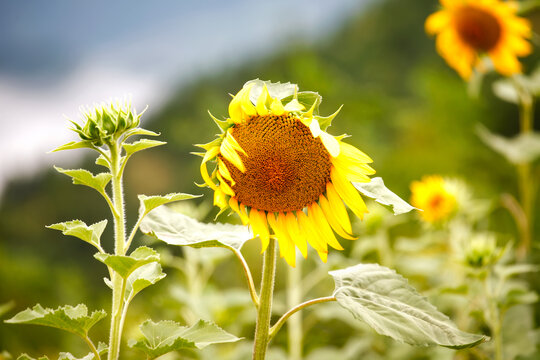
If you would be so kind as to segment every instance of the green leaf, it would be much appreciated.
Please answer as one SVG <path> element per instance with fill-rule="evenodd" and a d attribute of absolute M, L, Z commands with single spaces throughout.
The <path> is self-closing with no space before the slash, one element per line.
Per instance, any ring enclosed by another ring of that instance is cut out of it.
<path fill-rule="evenodd" d="M 153 262 L 142 266 L 137 269 L 127 278 L 126 284 L 125 301 L 130 302 L 134 296 L 145 288 L 154 284 L 164 278 L 166 274 L 162 272 L 162 269 L 160 264 L 156 262 Z"/>
<path fill-rule="evenodd" d="M 150 148 L 166 144 L 166 142 L 154 140 L 146 139 L 142 139 L 132 143 L 126 143 L 122 144 L 123 147 L 126 152 L 126 156 L 129 156 L 136 152 Z"/>
<path fill-rule="evenodd" d="M 253 84 L 251 89 L 249 98 L 253 104 L 256 104 L 258 99 L 262 92 L 264 85 L 266 85 L 269 93 L 272 98 L 284 99 L 290 96 L 294 95 L 298 88 L 297 84 L 285 83 L 284 84 L 277 82 L 278 83 L 273 83 L 269 81 L 264 81 L 257 79 L 251 80 L 245 83 L 244 87 L 250 84 Z"/>
<path fill-rule="evenodd" d="M 397 195 L 388 189 L 380 177 L 370 179 L 372 181 L 365 183 L 360 183 L 354 182 L 353 184 L 357 190 L 366 196 L 385 206 L 391 206 L 395 215 L 406 213 L 412 210 L 416 209 L 403 200 Z"/>
<path fill-rule="evenodd" d="M 137 135 L 150 136 L 158 136 L 161 134 L 152 131 L 141 128 L 134 128 L 134 129 L 127 131 L 124 135 L 124 140 L 131 136 Z M 142 114 L 143 113 L 139 114 L 142 115 Z"/>
<path fill-rule="evenodd" d="M 536 96 L 540 95 L 540 66 L 528 76 L 522 75 L 517 75 L 509 79 L 503 79 L 493 82 L 493 90 L 496 96 L 505 101 L 516 104 L 520 103 L 520 96 L 516 87 L 518 86 L 532 96 Z"/>
<path fill-rule="evenodd" d="M 12 310 L 15 305 L 15 303 L 14 301 L 10 301 L 2 304 L 0 304 L 0 317 Z"/>
<path fill-rule="evenodd" d="M 52 327 L 68 331 L 83 337 L 86 336 L 90 328 L 107 315 L 104 310 L 95 311 L 90 315 L 88 315 L 88 310 L 85 304 L 80 304 L 74 307 L 67 305 L 56 309 L 44 308 L 38 303 L 31 309 L 29 308 L 17 314 L 10 319 L 5 321 L 7 323 L 34 324 Z"/>
<path fill-rule="evenodd" d="M 244 226 L 216 223 L 205 224 L 187 216 L 179 213 L 167 207 L 159 207 L 149 213 L 141 223 L 140 228 L 143 233 L 154 236 L 159 239 L 171 245 L 188 246 L 197 248 L 204 247 L 223 247 L 235 250 L 240 250 L 244 243 L 254 237 L 248 228 Z"/>
<path fill-rule="evenodd" d="M 155 324 L 152 320 L 148 320 L 139 326 L 143 335 L 143 339 L 137 341 L 132 339 L 127 343 L 131 347 L 143 351 L 149 359 L 154 359 L 169 352 L 184 349 L 201 349 L 209 345 L 219 343 L 235 342 L 241 339 L 228 333 L 213 323 L 201 320 L 196 324 L 190 327 L 183 326 L 173 321 L 161 321 Z"/>
<path fill-rule="evenodd" d="M 449 318 L 440 312 L 413 288 L 409 285 L 407 280 L 392 270 L 376 264 L 360 264 L 344 269 L 330 272 L 334 279 L 336 287 L 334 293 L 339 304 L 351 312 L 354 317 L 367 323 L 378 333 L 409 344 L 422 346 L 437 345 L 457 349 L 471 347 L 488 340 L 486 336 L 467 333 L 459 330 Z"/>
<path fill-rule="evenodd" d="M 172 202 L 196 198 L 202 195 L 194 195 L 182 193 L 171 193 L 164 196 L 155 196 L 137 195 L 140 201 L 139 214 L 140 216 L 144 216 L 154 209 L 162 205 Z"/>
<path fill-rule="evenodd" d="M 531 272 L 536 272 L 540 271 L 540 266 L 531 264 L 511 264 L 513 265 L 508 265 L 496 266 L 494 269 L 496 274 L 503 279 L 506 279 L 518 275 Z"/>
<path fill-rule="evenodd" d="M 93 149 L 94 148 L 91 141 L 80 141 L 78 142 L 72 141 L 56 148 L 50 151 L 52 154 L 52 152 L 56 152 L 64 150 L 68 150 L 84 148 L 89 148 Z"/>
<path fill-rule="evenodd" d="M 133 251 L 129 256 L 121 255 L 115 255 L 103 253 L 96 253 L 94 257 L 110 267 L 115 271 L 123 278 L 125 279 L 138 268 L 149 263 L 159 261 L 159 254 L 151 248 L 145 246 L 141 246 Z"/>
<path fill-rule="evenodd" d="M 73 236 L 91 244 L 97 248 L 101 250 L 100 238 L 107 224 L 107 220 L 102 221 L 89 226 L 88 226 L 83 222 L 79 220 L 70 221 L 54 224 L 47 226 L 47 228 L 59 230 L 65 235 Z"/>
<path fill-rule="evenodd" d="M 96 164 L 107 168 L 110 169 L 110 162 L 102 155 L 100 155 L 96 160 L 95 162 Z"/>
<path fill-rule="evenodd" d="M 94 354 L 90 352 L 90 353 L 85 356 L 81 358 L 76 357 L 70 353 L 62 352 L 60 352 L 58 360 L 91 360 L 95 358 Z"/>
<path fill-rule="evenodd" d="M 71 177 L 73 181 L 73 184 L 84 185 L 88 186 L 97 190 L 98 192 L 103 193 L 105 192 L 105 188 L 112 178 L 112 175 L 109 173 L 101 173 L 94 176 L 93 174 L 86 170 L 82 169 L 74 169 L 68 170 L 60 168 L 55 166 L 54 168 L 59 172 Z"/>
<path fill-rule="evenodd" d="M 33 358 L 26 354 L 22 354 L 15 360 L 48 360 L 50 359 L 46 356 L 39 357 L 38 359 Z"/>
<path fill-rule="evenodd" d="M 512 138 L 506 138 L 502 136 L 491 133 L 488 129 L 480 125 L 477 128 L 477 132 L 479 136 L 491 149 L 505 157 L 511 164 L 519 164 L 530 163 L 539 158 L 540 156 L 540 133 L 534 132 L 520 134 Z"/>

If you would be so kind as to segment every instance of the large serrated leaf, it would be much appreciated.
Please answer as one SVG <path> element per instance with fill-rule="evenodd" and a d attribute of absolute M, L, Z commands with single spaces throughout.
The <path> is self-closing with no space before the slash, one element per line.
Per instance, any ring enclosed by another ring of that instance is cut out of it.
<path fill-rule="evenodd" d="M 143 339 L 137 341 L 132 339 L 128 343 L 130 347 L 143 351 L 149 359 L 154 359 L 169 352 L 184 349 L 200 349 L 212 344 L 238 341 L 240 338 L 226 332 L 213 323 L 201 320 L 196 324 L 190 327 L 183 326 L 173 321 L 162 321 L 155 323 L 150 320 L 146 320 L 140 327 L 144 337 Z"/>
<path fill-rule="evenodd" d="M 88 186 L 97 190 L 98 192 L 103 193 L 105 192 L 105 188 L 112 178 L 112 175 L 109 173 L 102 173 L 95 175 L 86 170 L 82 169 L 63 169 L 55 166 L 54 168 L 59 172 L 71 177 L 74 184 Z"/>
<path fill-rule="evenodd" d="M 457 349 L 471 347 L 487 340 L 486 336 L 467 333 L 459 330 L 449 318 L 440 312 L 413 288 L 406 279 L 392 270 L 376 264 L 360 264 L 344 269 L 330 272 L 334 279 L 336 287 L 334 293 L 339 304 L 351 312 L 356 318 L 365 322 L 380 334 L 391 337 L 396 340 L 418 346 L 437 345 Z"/>
<path fill-rule="evenodd" d="M 154 196 L 138 195 L 139 201 L 140 199 L 139 215 L 143 216 L 147 214 L 152 210 L 160 206 L 168 203 L 182 200 L 186 200 L 196 198 L 202 195 L 194 195 L 182 193 L 171 193 L 164 196 Z"/>
<path fill-rule="evenodd" d="M 131 143 L 126 143 L 122 144 L 123 147 L 126 152 L 126 156 L 129 156 L 134 153 L 143 150 L 162 145 L 166 144 L 166 142 L 148 139 L 142 139 Z"/>
<path fill-rule="evenodd" d="M 159 239 L 169 244 L 173 245 L 197 247 L 223 247 L 235 250 L 240 250 L 244 243 L 254 237 L 248 228 L 244 226 L 217 223 L 215 224 L 205 224 L 187 216 L 174 211 L 166 207 L 159 207 L 149 213 L 141 223 L 140 228 L 143 233 L 154 236 Z"/>
<path fill-rule="evenodd" d="M 128 138 L 129 137 L 136 135 L 151 136 L 158 136 L 161 134 L 152 131 L 141 128 L 135 128 L 125 133 L 124 138 L 124 140 Z"/>
<path fill-rule="evenodd" d="M 126 279 L 129 275 L 142 266 L 152 262 L 158 262 L 160 258 L 158 253 L 150 247 L 142 246 L 133 251 L 129 256 L 121 255 L 115 255 L 103 253 L 96 253 L 94 257 L 110 267 L 123 278 Z"/>
<path fill-rule="evenodd" d="M 31 357 L 25 353 L 20 355 L 19 355 L 16 360 L 48 360 L 50 359 L 46 356 L 43 356 L 36 359 L 36 358 Z"/>
<path fill-rule="evenodd" d="M 363 183 L 354 182 L 353 184 L 357 190 L 366 196 L 385 206 L 391 206 L 395 215 L 406 213 L 417 208 L 410 205 L 386 187 L 383 180 L 379 177 L 371 178 L 371 182 Z"/>
<path fill-rule="evenodd" d="M 164 278 L 166 274 L 162 272 L 162 269 L 160 264 L 156 262 L 153 262 L 142 266 L 137 269 L 127 278 L 126 285 L 125 298 L 126 302 L 130 302 L 134 296 L 145 288 L 149 286 L 154 284 Z"/>
<path fill-rule="evenodd" d="M 521 164 L 533 162 L 540 157 L 540 133 L 533 132 L 520 134 L 512 138 L 507 138 L 490 132 L 486 127 L 479 125 L 477 128 L 477 132 L 480 138 L 493 150 L 505 157 L 510 163 L 517 164 Z"/>
<path fill-rule="evenodd" d="M 7 323 L 32 324 L 52 327 L 72 332 L 85 338 L 90 328 L 107 315 L 104 310 L 95 311 L 88 315 L 88 310 L 85 304 L 80 304 L 74 307 L 67 305 L 56 309 L 44 308 L 38 303 L 31 309 L 29 308 L 17 314 L 10 319 L 5 321 Z"/>
<path fill-rule="evenodd" d="M 89 226 L 82 221 L 76 220 L 69 221 L 55 224 L 53 224 L 46 227 L 48 228 L 62 231 L 62 234 L 76 237 L 95 246 L 96 248 L 101 249 L 100 239 L 103 232 L 107 224 L 107 219 Z"/>

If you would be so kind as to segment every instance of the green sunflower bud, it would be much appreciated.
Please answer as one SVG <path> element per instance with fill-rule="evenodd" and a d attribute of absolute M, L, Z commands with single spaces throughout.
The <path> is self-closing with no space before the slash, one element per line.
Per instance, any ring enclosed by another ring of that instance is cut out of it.
<path fill-rule="evenodd" d="M 483 268 L 492 265 L 497 262 L 501 255 L 501 249 L 497 247 L 495 238 L 489 235 L 477 235 L 467 244 L 464 252 L 465 258 L 465 263 L 472 268 Z"/>
<path fill-rule="evenodd" d="M 131 108 L 131 101 L 122 102 L 118 101 L 115 102 L 99 104 L 91 108 L 82 109 L 82 116 L 85 122 L 81 125 L 72 121 L 73 126 L 72 130 L 76 132 L 82 140 L 92 142 L 93 145 L 100 146 L 106 143 L 110 143 L 114 141 L 129 130 L 136 128 L 140 123 L 140 118 L 142 114 L 137 114 L 135 110 Z"/>

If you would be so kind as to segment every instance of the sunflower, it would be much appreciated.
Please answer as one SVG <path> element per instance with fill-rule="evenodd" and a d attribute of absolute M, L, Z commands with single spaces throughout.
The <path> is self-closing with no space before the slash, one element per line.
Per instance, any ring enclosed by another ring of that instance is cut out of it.
<path fill-rule="evenodd" d="M 438 175 L 424 176 L 421 181 L 414 181 L 411 185 L 411 189 L 412 193 L 411 202 L 413 206 L 423 210 L 420 214 L 423 220 L 431 223 L 435 223 L 443 221 L 451 217 L 457 208 L 457 204 L 456 197 L 447 185 L 444 179 Z"/>
<path fill-rule="evenodd" d="M 425 23 L 426 32 L 432 35 L 437 34 L 436 45 L 439 54 L 446 60 L 450 67 L 454 68 L 463 79 L 468 79 L 472 72 L 473 68 L 477 68 L 483 55 L 487 55 L 491 60 L 496 71 L 503 75 L 508 76 L 521 72 L 521 65 L 517 58 L 519 56 L 525 56 L 531 53 L 531 45 L 526 39 L 531 37 L 531 26 L 527 20 L 516 15 L 517 9 L 517 3 L 511 1 L 489 0 L 440 0 L 443 9 L 432 14 L 428 17 Z"/>
<path fill-rule="evenodd" d="M 243 223 L 250 225 L 255 236 L 259 235 L 262 245 L 262 253 L 267 249 L 270 237 L 276 237 L 281 254 L 290 266 L 295 266 L 296 248 L 307 258 L 307 243 L 317 251 L 322 261 L 326 262 L 329 246 L 339 250 L 343 249 L 333 232 L 346 239 L 353 240 L 351 225 L 345 204 L 361 219 L 367 211 L 365 203 L 351 182 L 370 182 L 369 176 L 376 172 L 367 164 L 373 162 L 368 156 L 353 146 L 342 141 L 344 136 L 334 137 L 325 131 L 339 111 L 328 117 L 317 116 L 320 95 L 313 92 L 298 92 L 297 86 L 292 84 L 278 84 L 254 80 L 249 82 L 234 96 L 229 106 L 229 118 L 222 121 L 210 115 L 223 131 L 214 141 L 200 146 L 207 151 L 202 154 L 201 173 L 206 185 L 214 190 L 214 204 L 220 207 L 222 212 L 230 208 L 239 215 Z M 210 175 L 207 166 L 211 162 L 216 164 Z"/>

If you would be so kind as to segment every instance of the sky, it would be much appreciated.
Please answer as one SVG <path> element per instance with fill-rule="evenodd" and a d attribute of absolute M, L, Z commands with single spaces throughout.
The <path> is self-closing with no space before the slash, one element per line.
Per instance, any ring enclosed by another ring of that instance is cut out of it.
<path fill-rule="evenodd" d="M 69 129 L 68 119 L 79 120 L 80 107 L 127 96 L 131 97 L 134 107 L 140 111 L 149 105 L 148 113 L 155 111 L 168 100 L 168 93 L 199 75 L 244 62 L 248 59 L 265 56 L 292 38 L 313 41 L 338 27 L 349 15 L 362 9 L 370 0 L 276 0 L 272 1 L 218 0 L 195 1 L 181 0 L 140 1 L 128 0 L 94 0 L 90 1 L 42 0 L 8 1 L 0 1 L 0 169 L 0 199 L 8 180 L 31 176 L 54 164 L 76 163 L 80 153 L 72 151 L 51 154 L 47 152 L 77 138 Z"/>

